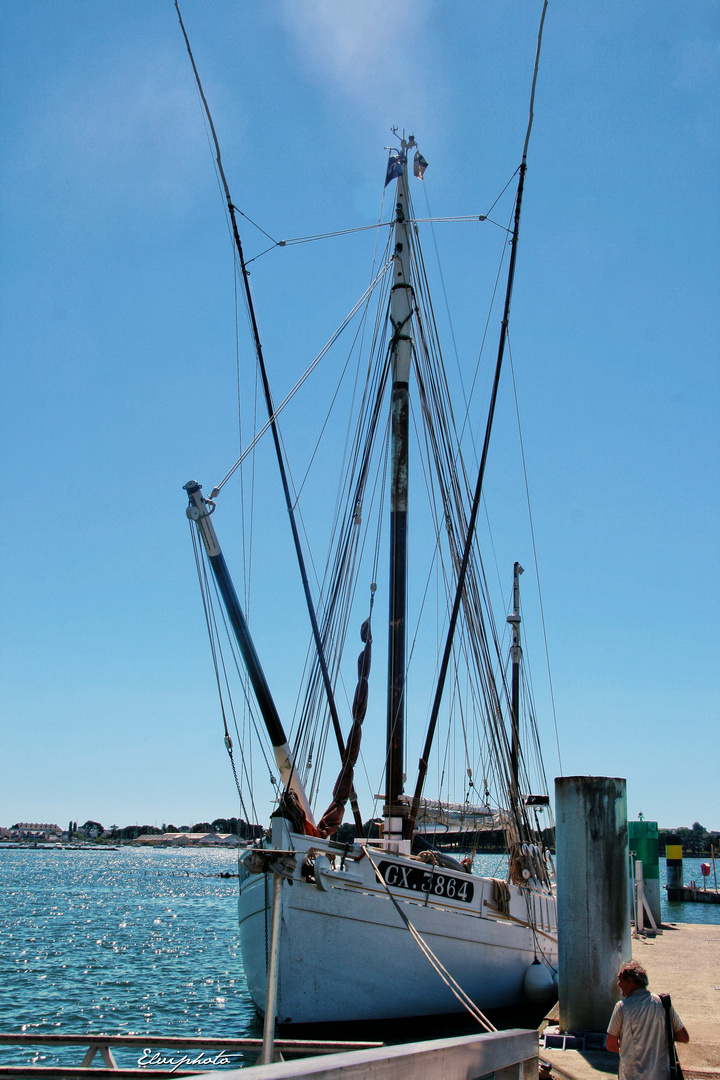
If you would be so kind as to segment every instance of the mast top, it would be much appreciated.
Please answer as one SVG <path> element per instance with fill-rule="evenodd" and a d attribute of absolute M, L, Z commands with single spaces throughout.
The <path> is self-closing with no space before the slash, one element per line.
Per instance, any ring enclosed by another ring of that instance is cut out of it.
<path fill-rule="evenodd" d="M 389 156 L 386 175 L 385 186 L 393 179 L 401 179 L 405 174 L 405 169 L 407 161 L 407 153 L 409 149 L 416 148 L 413 160 L 413 175 L 422 180 L 428 163 L 417 148 L 417 143 L 413 134 L 406 139 L 404 134 L 399 137 L 397 126 L 391 130 L 400 143 L 400 148 L 389 146 L 385 147 L 389 152 Z"/>
<path fill-rule="evenodd" d="M 404 131 L 402 136 L 398 136 L 398 126 L 394 126 L 390 129 L 395 137 L 400 139 L 402 149 L 405 150 L 409 148 L 416 147 L 417 145 L 414 135 L 412 133 L 406 141 Z M 386 149 L 392 149 L 394 148 L 388 147 Z"/>

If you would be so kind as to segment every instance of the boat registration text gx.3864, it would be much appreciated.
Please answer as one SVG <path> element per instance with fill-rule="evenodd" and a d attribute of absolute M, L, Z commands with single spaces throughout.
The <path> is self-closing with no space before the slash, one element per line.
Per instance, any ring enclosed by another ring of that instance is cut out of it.
<path fill-rule="evenodd" d="M 379 870 L 388 886 L 427 893 L 436 896 L 468 903 L 472 902 L 474 890 L 473 883 L 446 873 L 439 873 L 435 870 L 407 867 L 382 860 L 379 864 Z"/>

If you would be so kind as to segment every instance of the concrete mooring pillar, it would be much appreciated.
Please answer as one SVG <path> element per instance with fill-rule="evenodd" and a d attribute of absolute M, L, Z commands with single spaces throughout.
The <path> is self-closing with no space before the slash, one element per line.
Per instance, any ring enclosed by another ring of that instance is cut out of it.
<path fill-rule="evenodd" d="M 562 1031 L 605 1031 L 614 1006 L 620 995 L 616 981 L 617 971 L 622 962 L 631 959 L 631 930 L 627 899 L 629 886 L 626 780 L 617 778 L 575 776 L 555 778 L 557 849 L 560 1025 Z"/>

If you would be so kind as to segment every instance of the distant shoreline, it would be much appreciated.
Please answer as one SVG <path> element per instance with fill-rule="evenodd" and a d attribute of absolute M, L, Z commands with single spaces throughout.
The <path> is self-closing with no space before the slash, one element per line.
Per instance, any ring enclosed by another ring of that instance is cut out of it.
<path fill-rule="evenodd" d="M 101 840 L 81 843 L 43 842 L 0 841 L 0 850 L 43 851 L 83 851 L 108 852 L 130 849 L 134 851 L 151 850 L 161 850 L 165 851 L 178 850 L 186 851 L 200 848 L 231 852 L 245 849 L 248 845 L 245 841 L 237 845 L 220 844 L 205 839 L 182 844 L 170 842 L 160 843 L 140 843 L 129 841 L 120 844 Z M 473 847 L 473 854 L 503 857 L 508 853 L 496 848 L 487 848 Z M 711 853 L 691 854 L 683 852 L 683 860 L 705 860 L 713 858 Z M 460 854 L 466 849 L 454 847 L 440 847 L 436 850 L 449 854 Z M 659 855 L 660 859 L 666 859 L 665 852 Z M 720 863 L 717 853 L 714 858 Z M 555 851 L 551 848 L 551 854 L 555 856 Z"/>

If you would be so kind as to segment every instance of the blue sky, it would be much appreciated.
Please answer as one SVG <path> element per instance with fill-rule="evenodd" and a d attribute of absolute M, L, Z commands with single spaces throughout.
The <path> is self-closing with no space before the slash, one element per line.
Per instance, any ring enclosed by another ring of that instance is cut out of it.
<path fill-rule="evenodd" d="M 20 820 L 185 823 L 236 813 L 188 534 L 182 483 L 196 477 L 209 492 L 238 454 L 235 306 L 231 248 L 192 74 L 172 2 L 5 0 L 0 9 L 2 464 L 6 487 L 2 545 L 2 765 L 0 825 Z M 555 3 L 548 7 L 528 173 L 511 330 L 564 774 L 626 776 L 629 816 L 718 829 L 719 366 L 718 176 L 719 3 Z M 425 191 L 434 215 L 482 213 L 520 161 L 540 4 L 435 0 L 251 2 L 183 0 L 183 14 L 216 126 L 234 202 L 276 238 L 355 227 L 376 221 L 391 125 L 414 132 L 429 163 Z M 253 291 L 279 401 L 367 284 L 366 239 L 277 251 L 253 265 Z M 272 569 L 286 558 L 281 514 L 260 546 L 253 603 L 260 651 L 281 708 L 291 708 L 295 691 L 283 656 L 273 654 L 275 629 L 288 608 Z M 515 551 L 510 500 L 523 501 L 515 451 L 491 458 L 487 499 L 497 508 L 497 542 L 530 568 L 527 536 Z M 549 778 L 560 773 L 539 637 L 531 651 Z M 306 453 L 308 397 L 299 396 L 282 419 L 288 452 Z M 471 314 L 475 298 L 461 247 L 442 256 L 447 279 Z M 498 418 L 499 446 L 513 426 L 508 382 Z M 242 237 L 251 256 L 266 244 L 247 223 Z M 277 487 L 269 457 L 258 475 L 268 494 Z M 251 354 L 242 317 L 239 342 L 241 369 Z M 459 321 L 459 350 L 472 339 Z"/>

